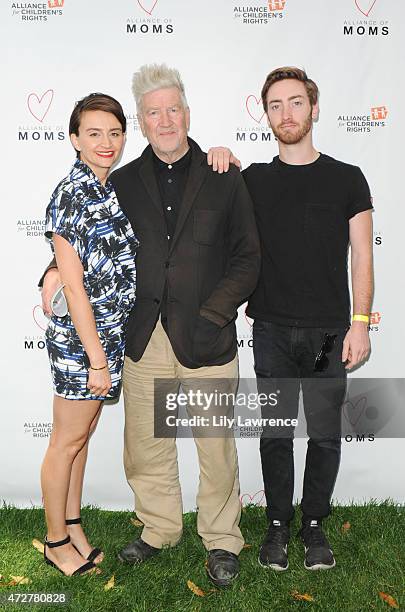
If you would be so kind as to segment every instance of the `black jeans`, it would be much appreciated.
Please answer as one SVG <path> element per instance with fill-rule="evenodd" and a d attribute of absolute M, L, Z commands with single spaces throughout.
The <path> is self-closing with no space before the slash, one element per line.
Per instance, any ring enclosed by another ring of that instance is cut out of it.
<path fill-rule="evenodd" d="M 273 418 L 296 418 L 298 414 L 300 387 L 302 389 L 308 441 L 301 508 L 305 519 L 322 519 L 330 514 L 330 501 L 339 467 L 341 448 L 341 410 L 346 388 L 346 371 L 341 361 L 342 345 L 347 329 L 288 327 L 255 319 L 253 327 L 253 345 L 256 377 L 259 393 L 269 393 L 277 391 L 279 399 L 277 406 L 266 405 L 262 407 L 262 417 Z M 260 449 L 268 519 L 288 521 L 293 518 L 294 467 L 293 446 L 294 428 L 264 427 L 260 442 Z M 329 363 L 324 372 L 314 372 L 315 358 L 323 343 L 325 333 L 337 335 L 332 350 L 326 355 Z"/>

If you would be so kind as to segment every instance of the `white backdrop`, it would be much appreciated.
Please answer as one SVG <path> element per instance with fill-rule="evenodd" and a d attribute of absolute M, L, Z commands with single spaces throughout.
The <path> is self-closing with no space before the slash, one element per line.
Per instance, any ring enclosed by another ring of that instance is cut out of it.
<path fill-rule="evenodd" d="M 234 0 L 137 0 L 45 0 L 41 2 L 14 2 L 3 0 L 0 7 L 1 41 L 3 64 L 1 106 L 4 120 L 1 249 L 3 286 L 0 315 L 3 322 L 1 361 L 2 410 L 0 436 L 0 499 L 23 506 L 41 503 L 39 471 L 51 427 L 51 381 L 43 334 L 45 323 L 36 282 L 51 253 L 43 237 L 43 217 L 51 192 L 75 159 L 66 129 L 74 102 L 93 90 L 106 92 L 120 99 L 128 116 L 128 140 L 121 164 L 139 155 L 145 144 L 137 125 L 130 87 L 132 73 L 143 63 L 164 62 L 181 70 L 191 110 L 191 134 L 203 148 L 220 144 L 230 146 L 246 167 L 250 162 L 271 160 L 278 150 L 265 121 L 260 100 L 260 89 L 269 70 L 288 63 L 303 67 L 319 85 L 321 112 L 314 136 L 319 151 L 361 166 L 370 184 L 375 204 L 374 229 L 376 287 L 371 328 L 372 358 L 355 376 L 374 377 L 403 377 L 404 311 L 403 267 L 404 263 L 403 232 L 405 216 L 402 204 L 402 142 L 396 137 L 403 124 L 399 117 L 403 94 L 402 72 L 395 76 L 404 51 L 399 24 L 405 20 L 405 4 L 395 0 L 250 0 L 245 3 Z M 335 491 L 335 500 L 344 502 L 391 498 L 405 502 L 405 482 L 402 476 L 405 456 L 403 440 L 379 440 L 372 442 L 343 442 L 342 464 Z M 122 468 L 123 408 L 122 403 L 105 407 L 98 431 L 92 441 L 83 501 L 109 508 L 131 508 L 134 502 Z M 238 440 L 242 502 L 264 503 L 257 440 Z M 179 440 L 179 455 L 185 510 L 194 508 L 198 475 L 193 440 Z M 238 322 L 242 376 L 253 376 L 250 326 L 241 310 Z M 306 441 L 299 439 L 296 443 L 297 497 L 300 493 Z"/>

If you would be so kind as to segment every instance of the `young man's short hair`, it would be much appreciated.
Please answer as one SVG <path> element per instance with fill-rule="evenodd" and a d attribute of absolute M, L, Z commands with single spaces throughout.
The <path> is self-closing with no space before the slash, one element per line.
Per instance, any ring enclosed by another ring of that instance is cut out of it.
<path fill-rule="evenodd" d="M 277 68 L 269 73 L 267 77 L 261 93 L 262 101 L 264 110 L 267 112 L 267 94 L 270 87 L 276 82 L 287 79 L 295 79 L 303 83 L 307 92 L 311 106 L 312 107 L 317 103 L 319 92 L 318 88 L 315 82 L 309 79 L 305 71 L 299 68 L 292 66 L 287 66 L 285 67 Z"/>

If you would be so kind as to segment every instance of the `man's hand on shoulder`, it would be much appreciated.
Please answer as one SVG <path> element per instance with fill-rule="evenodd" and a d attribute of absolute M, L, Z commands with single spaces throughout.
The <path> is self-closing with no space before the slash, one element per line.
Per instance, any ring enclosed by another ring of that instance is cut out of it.
<path fill-rule="evenodd" d="M 41 293 L 42 295 L 42 307 L 45 314 L 52 317 L 51 304 L 51 299 L 54 294 L 61 285 L 61 280 L 58 268 L 50 268 L 46 273 L 43 281 L 43 285 Z"/>
<path fill-rule="evenodd" d="M 228 172 L 230 163 L 236 166 L 241 170 L 241 163 L 239 159 L 235 157 L 230 149 L 226 147 L 213 147 L 208 150 L 207 156 L 207 161 L 209 165 L 212 165 L 212 169 L 220 174 L 224 172 Z"/>
<path fill-rule="evenodd" d="M 370 344 L 368 328 L 366 323 L 359 321 L 353 321 L 351 326 L 346 335 L 343 343 L 342 362 L 347 362 L 345 368 L 347 369 L 351 369 L 363 362 L 368 358 L 370 351 Z"/>

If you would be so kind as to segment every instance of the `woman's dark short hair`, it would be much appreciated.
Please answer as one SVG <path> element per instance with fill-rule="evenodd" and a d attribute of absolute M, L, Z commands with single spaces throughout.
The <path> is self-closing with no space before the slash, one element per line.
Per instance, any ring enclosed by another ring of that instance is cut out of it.
<path fill-rule="evenodd" d="M 309 100 L 312 108 L 317 103 L 319 94 L 318 88 L 316 84 L 313 80 L 309 79 L 305 71 L 299 68 L 292 66 L 287 66 L 278 68 L 269 73 L 267 77 L 261 93 L 262 101 L 264 110 L 267 112 L 267 93 L 271 86 L 276 82 L 287 79 L 295 79 L 303 83 L 306 89 Z"/>
<path fill-rule="evenodd" d="M 121 125 L 124 134 L 126 131 L 126 118 L 121 105 L 117 100 L 107 94 L 99 93 L 92 93 L 77 102 L 70 117 L 69 126 L 69 134 L 79 135 L 79 129 L 82 112 L 89 111 L 99 110 L 113 114 L 117 119 Z"/>

